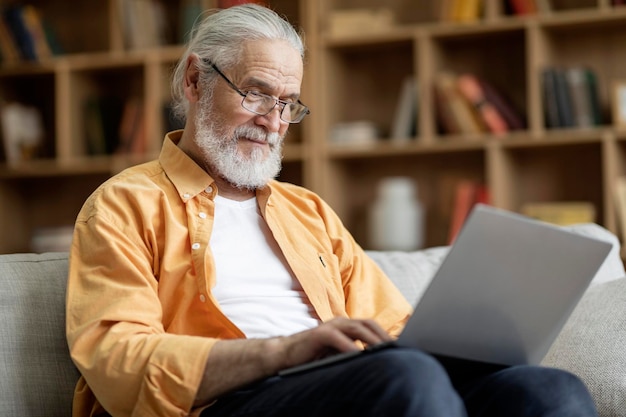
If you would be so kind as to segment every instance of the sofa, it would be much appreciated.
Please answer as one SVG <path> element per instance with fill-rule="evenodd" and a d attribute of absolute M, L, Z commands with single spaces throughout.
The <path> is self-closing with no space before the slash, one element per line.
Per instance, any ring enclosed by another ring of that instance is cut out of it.
<path fill-rule="evenodd" d="M 0 416 L 42 416 L 59 417 L 71 415 L 72 394 L 79 374 L 70 359 L 64 332 L 67 253 L 20 254 L 0 255 L 0 383 Z M 626 281 L 617 238 L 601 227 L 591 224 L 572 227 L 575 232 L 592 235 L 613 242 L 613 249 L 544 360 L 544 365 L 564 368 L 580 376 L 587 384 L 598 406 L 601 417 L 626 416 Z M 447 252 L 447 246 L 412 252 L 367 252 L 384 269 L 410 302 L 418 300 Z"/>

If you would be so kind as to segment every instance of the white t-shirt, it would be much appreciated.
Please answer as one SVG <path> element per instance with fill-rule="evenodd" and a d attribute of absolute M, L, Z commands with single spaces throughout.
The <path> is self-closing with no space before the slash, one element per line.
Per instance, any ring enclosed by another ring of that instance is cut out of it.
<path fill-rule="evenodd" d="M 212 292 L 223 312 L 248 338 L 268 337 L 291 334 L 318 326 L 319 320 L 300 284 L 293 274 L 265 221 L 262 217 L 255 198 L 240 202 L 216 196 L 215 201 L 215 216 L 210 242 L 216 267 L 217 283 Z"/>

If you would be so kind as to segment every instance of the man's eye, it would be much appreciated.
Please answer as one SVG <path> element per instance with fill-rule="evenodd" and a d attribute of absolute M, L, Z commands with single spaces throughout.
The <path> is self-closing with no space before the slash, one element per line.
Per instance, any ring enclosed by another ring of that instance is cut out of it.
<path fill-rule="evenodd" d="M 248 91 L 247 94 L 249 98 L 256 100 L 263 100 L 267 98 L 268 97 L 264 94 L 258 92 L 252 91 Z"/>

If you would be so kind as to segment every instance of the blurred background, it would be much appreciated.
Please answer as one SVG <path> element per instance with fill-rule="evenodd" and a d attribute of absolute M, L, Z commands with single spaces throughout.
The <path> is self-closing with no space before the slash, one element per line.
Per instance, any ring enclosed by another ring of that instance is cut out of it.
<path fill-rule="evenodd" d="M 470 208 L 479 201 L 558 224 L 597 222 L 623 238 L 626 201 L 626 8 L 621 0 L 386 0 L 274 0 L 257 2 L 275 10 L 304 31 L 307 47 L 302 100 L 312 111 L 302 123 L 290 126 L 280 180 L 302 185 L 320 194 L 336 211 L 364 248 L 410 250 L 452 243 Z M 101 183 L 126 167 L 156 158 L 166 131 L 183 127 L 170 113 L 170 75 L 193 23 L 213 8 L 231 7 L 243 1 L 194 0 L 0 1 L 0 253 L 67 251 L 75 218 L 86 197 Z"/>

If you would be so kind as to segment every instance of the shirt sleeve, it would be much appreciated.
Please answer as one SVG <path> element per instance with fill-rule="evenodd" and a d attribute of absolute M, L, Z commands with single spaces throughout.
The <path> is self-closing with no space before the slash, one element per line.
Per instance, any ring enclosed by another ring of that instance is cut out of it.
<path fill-rule="evenodd" d="M 112 416 L 187 416 L 191 410 L 210 350 L 216 340 L 204 337 L 167 334 L 162 323 L 162 309 L 159 297 L 158 280 L 153 271 L 153 255 L 145 237 L 128 225 L 133 220 L 114 215 L 106 218 L 96 215 L 87 207 L 77 221 L 70 257 L 67 297 L 67 334 L 71 355 L 87 384 L 99 402 Z"/>

